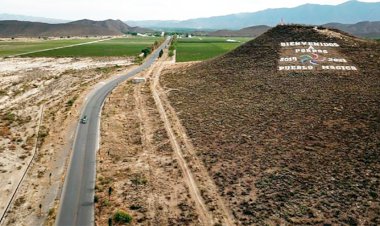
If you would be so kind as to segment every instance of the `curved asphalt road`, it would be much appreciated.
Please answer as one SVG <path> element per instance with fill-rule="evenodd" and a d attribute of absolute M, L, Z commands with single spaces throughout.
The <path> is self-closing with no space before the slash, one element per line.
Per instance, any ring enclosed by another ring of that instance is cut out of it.
<path fill-rule="evenodd" d="M 153 64 L 158 57 L 159 51 L 167 45 L 170 39 L 169 37 L 142 65 L 127 74 L 105 82 L 101 87 L 95 89 L 88 97 L 82 112 L 82 116 L 87 115 L 88 119 L 87 124 L 79 124 L 76 132 L 71 159 L 61 197 L 61 200 L 56 225 L 63 226 L 94 225 L 94 202 L 96 171 L 96 154 L 99 143 L 100 115 L 103 103 L 108 94 L 120 83 L 148 68 Z"/>

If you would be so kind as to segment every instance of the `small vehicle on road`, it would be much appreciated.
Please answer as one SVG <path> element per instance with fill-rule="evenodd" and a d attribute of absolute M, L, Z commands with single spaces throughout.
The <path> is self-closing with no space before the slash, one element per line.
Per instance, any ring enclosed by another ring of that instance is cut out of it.
<path fill-rule="evenodd" d="M 86 124 L 88 120 L 88 119 L 87 115 L 84 115 L 80 122 L 83 124 Z"/>

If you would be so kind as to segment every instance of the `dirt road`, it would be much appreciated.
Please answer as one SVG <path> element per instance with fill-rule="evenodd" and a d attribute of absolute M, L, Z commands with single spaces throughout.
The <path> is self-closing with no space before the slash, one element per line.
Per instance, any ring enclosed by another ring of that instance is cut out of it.
<path fill-rule="evenodd" d="M 234 225 L 233 217 L 229 209 L 224 203 L 223 199 L 219 196 L 216 186 L 208 174 L 202 163 L 196 156 L 194 148 L 187 136 L 185 130 L 181 124 L 174 110 L 167 99 L 166 94 L 160 86 L 159 81 L 160 75 L 165 65 L 172 63 L 170 62 L 160 62 L 156 67 L 152 76 L 151 91 L 157 107 L 171 141 L 172 147 L 177 156 L 185 178 L 190 190 L 191 194 L 196 202 L 199 212 L 203 218 L 203 221 L 207 226 L 215 223 L 223 223 L 223 225 Z M 202 195 L 207 196 L 207 204 L 205 203 L 205 199 Z M 197 179 L 194 179 L 194 172 L 197 177 Z M 189 167 L 190 164 L 192 168 Z"/>
<path fill-rule="evenodd" d="M 162 62 L 156 68 L 154 75 L 153 73 L 152 93 L 158 109 L 162 120 L 163 120 L 165 127 L 170 139 L 171 144 L 178 158 L 180 166 L 183 172 L 185 180 L 189 187 L 191 195 L 196 202 L 196 205 L 202 219 L 202 222 L 206 225 L 212 225 L 214 222 L 213 218 L 211 214 L 208 210 L 204 201 L 200 194 L 200 192 L 185 159 L 184 158 L 179 145 L 177 141 L 171 126 L 160 98 L 156 89 L 159 77 L 163 67 Z"/>

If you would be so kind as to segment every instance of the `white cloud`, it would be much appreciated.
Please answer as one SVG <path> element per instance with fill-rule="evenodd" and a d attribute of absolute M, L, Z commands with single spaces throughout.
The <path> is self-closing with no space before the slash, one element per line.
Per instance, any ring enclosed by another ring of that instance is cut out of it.
<path fill-rule="evenodd" d="M 307 3 L 326 4 L 334 5 L 345 2 L 346 0 L 255 0 L 192 0 L 188 1 L 170 0 L 75 0 L 0 0 L 0 13 L 18 14 L 32 16 L 37 16 L 71 20 L 87 18 L 90 19 L 101 20 L 110 18 L 114 19 L 131 20 L 162 19 L 160 20 L 171 19 L 185 19 L 201 17 L 205 17 L 243 12 L 253 12 L 269 8 L 288 7 L 292 7 Z M 363 0 L 367 2 L 378 2 L 378 0 Z"/>

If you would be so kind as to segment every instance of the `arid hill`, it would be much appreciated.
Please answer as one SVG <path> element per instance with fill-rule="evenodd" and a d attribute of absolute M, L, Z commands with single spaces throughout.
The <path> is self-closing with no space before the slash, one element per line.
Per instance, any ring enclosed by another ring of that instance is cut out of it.
<path fill-rule="evenodd" d="M 226 37 L 255 37 L 259 36 L 264 33 L 268 30 L 270 29 L 270 27 L 265 25 L 262 25 L 258 26 L 254 26 L 241 29 L 236 31 L 232 30 L 220 30 L 213 32 L 211 32 L 207 35 L 211 36 Z"/>
<path fill-rule="evenodd" d="M 169 98 L 205 166 L 218 187 L 220 193 L 232 211 L 238 225 L 380 225 L 380 69 L 380 44 L 373 41 L 362 40 L 338 31 L 293 25 L 295 26 L 277 26 L 254 40 L 221 57 L 173 71 L 167 71 L 160 81 L 169 93 Z"/>
<path fill-rule="evenodd" d="M 34 22 L 14 21 L 0 21 L 0 37 L 38 37 L 47 36 L 51 37 L 68 36 L 99 36 L 118 35 L 122 35 L 128 32 L 149 32 L 152 30 L 135 27 L 131 27 L 119 20 L 91 21 L 93 20 L 81 20 L 68 23 L 60 24 L 51 24 Z"/>

